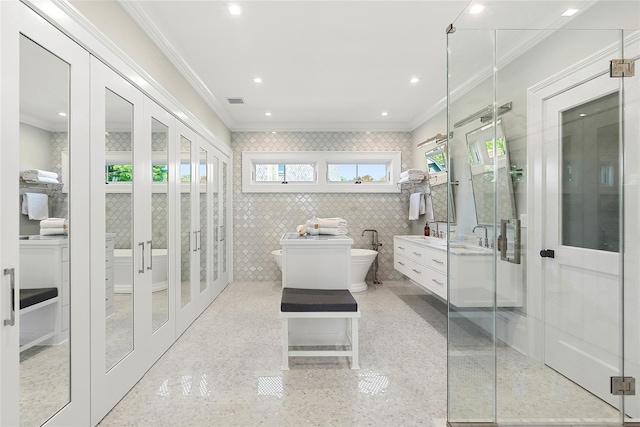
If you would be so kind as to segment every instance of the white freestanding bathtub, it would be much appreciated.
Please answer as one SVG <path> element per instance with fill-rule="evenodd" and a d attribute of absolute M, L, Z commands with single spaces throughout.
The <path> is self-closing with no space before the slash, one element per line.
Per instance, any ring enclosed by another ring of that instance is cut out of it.
<path fill-rule="evenodd" d="M 114 293 L 132 293 L 132 280 L 134 272 L 132 258 L 132 253 L 131 249 L 114 249 L 114 256 L 113 272 L 114 280 Z M 167 289 L 168 278 L 167 277 L 167 249 L 152 249 L 152 291 L 154 292 Z"/>
<path fill-rule="evenodd" d="M 365 281 L 368 270 L 379 252 L 367 249 L 351 249 L 351 292 L 361 292 L 367 290 L 367 285 Z M 271 253 L 279 267 L 282 271 L 282 250 L 274 250 Z"/>

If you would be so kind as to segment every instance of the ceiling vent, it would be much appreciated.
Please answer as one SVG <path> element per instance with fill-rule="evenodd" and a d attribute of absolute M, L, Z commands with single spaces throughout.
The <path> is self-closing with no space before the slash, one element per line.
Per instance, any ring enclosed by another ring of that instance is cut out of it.
<path fill-rule="evenodd" d="M 227 98 L 229 104 L 244 104 L 244 102 L 243 98 Z"/>

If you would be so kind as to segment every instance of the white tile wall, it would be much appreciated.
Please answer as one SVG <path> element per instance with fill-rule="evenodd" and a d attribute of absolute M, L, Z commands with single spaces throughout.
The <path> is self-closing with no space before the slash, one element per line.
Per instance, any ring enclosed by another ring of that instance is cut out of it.
<path fill-rule="evenodd" d="M 280 249 L 279 240 L 283 233 L 293 231 L 297 226 L 313 216 L 324 217 L 343 217 L 348 221 L 349 236 L 354 239 L 354 248 L 370 248 L 371 234 L 361 237 L 362 230 L 372 228 L 378 230 L 380 241 L 383 245 L 380 249 L 378 277 L 382 280 L 396 280 L 403 277 L 393 269 L 393 236 L 399 234 L 410 234 L 408 215 L 408 192 L 385 194 L 316 194 L 241 193 L 242 151 L 402 151 L 402 170 L 408 169 L 411 164 L 411 133 L 404 132 L 233 132 L 231 145 L 234 152 L 233 179 L 234 205 L 234 280 L 280 280 L 280 272 L 270 253 L 273 249 Z"/>

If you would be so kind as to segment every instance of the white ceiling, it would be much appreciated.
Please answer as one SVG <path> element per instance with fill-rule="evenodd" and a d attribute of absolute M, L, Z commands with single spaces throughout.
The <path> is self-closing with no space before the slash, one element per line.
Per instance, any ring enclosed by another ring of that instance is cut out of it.
<path fill-rule="evenodd" d="M 214 1 L 120 1 L 121 6 L 147 33 L 192 83 L 198 85 L 201 93 L 231 130 L 412 130 L 426 120 L 425 113 L 446 97 L 446 28 L 467 6 L 467 0 L 448 1 L 241 1 L 243 16 L 231 16 L 227 8 L 228 2 Z M 230 105 L 226 98 L 244 98 L 244 105 Z M 417 84 L 408 83 L 411 77 L 422 78 Z M 255 85 L 253 77 L 261 77 L 264 82 Z M 381 117 L 384 110 L 389 116 Z"/>

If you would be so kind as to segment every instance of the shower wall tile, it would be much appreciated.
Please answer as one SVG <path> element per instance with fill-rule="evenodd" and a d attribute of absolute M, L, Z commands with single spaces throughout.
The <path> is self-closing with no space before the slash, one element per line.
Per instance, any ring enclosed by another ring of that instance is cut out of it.
<path fill-rule="evenodd" d="M 408 169 L 411 164 L 411 133 L 403 132 L 232 132 L 232 145 L 234 153 L 233 177 L 234 217 L 234 279 L 255 281 L 280 280 L 281 274 L 270 252 L 280 248 L 279 240 L 283 233 L 295 231 L 296 227 L 312 217 L 342 217 L 348 221 L 348 234 L 354 241 L 353 248 L 370 248 L 371 234 L 361 235 L 364 229 L 377 229 L 382 246 L 379 250 L 379 266 L 378 277 L 382 280 L 396 280 L 404 277 L 393 269 L 393 235 L 410 234 L 408 215 L 408 192 L 386 194 L 304 193 L 242 193 L 242 151 L 400 151 L 402 155 L 402 170 Z"/>

